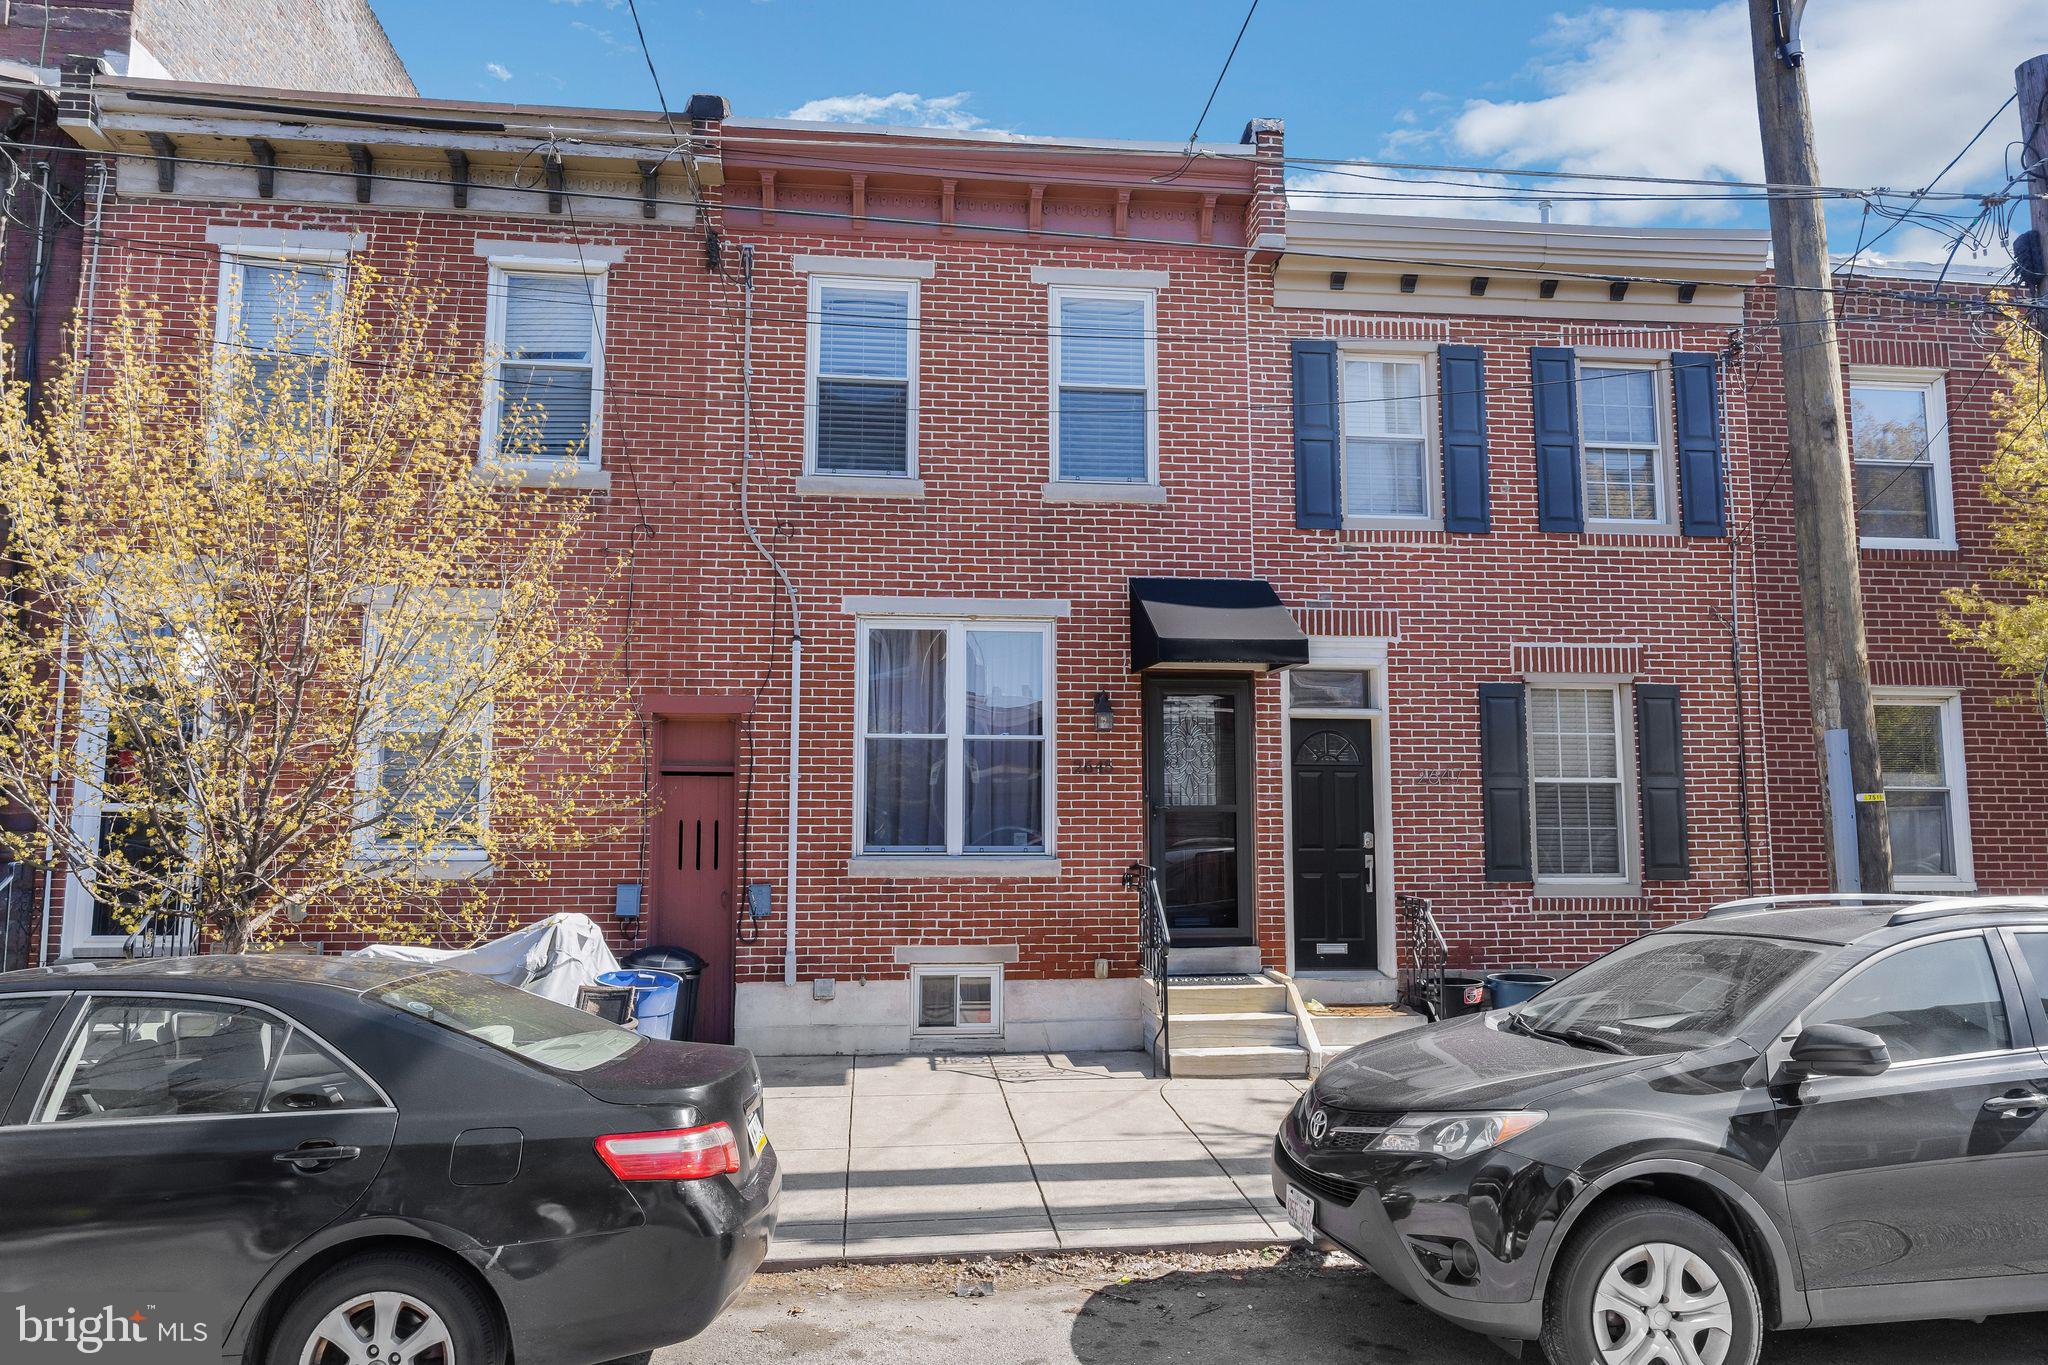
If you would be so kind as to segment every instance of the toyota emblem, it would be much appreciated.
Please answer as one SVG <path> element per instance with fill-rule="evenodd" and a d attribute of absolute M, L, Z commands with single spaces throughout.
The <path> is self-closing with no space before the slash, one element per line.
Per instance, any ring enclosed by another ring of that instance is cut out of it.
<path fill-rule="evenodd" d="M 1329 1128 L 1329 1117 L 1326 1110 L 1318 1108 L 1310 1115 L 1308 1125 L 1308 1134 L 1312 1143 L 1320 1146 L 1327 1136 Z"/>

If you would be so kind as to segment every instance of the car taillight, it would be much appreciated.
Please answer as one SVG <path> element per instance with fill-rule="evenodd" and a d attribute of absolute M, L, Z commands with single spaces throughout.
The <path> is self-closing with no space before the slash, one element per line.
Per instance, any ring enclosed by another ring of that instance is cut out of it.
<path fill-rule="evenodd" d="M 740 1172 L 739 1146 L 730 1125 L 720 1122 L 688 1129 L 609 1135 L 596 1139 L 596 1152 L 615 1175 L 624 1180 L 692 1180 Z"/>

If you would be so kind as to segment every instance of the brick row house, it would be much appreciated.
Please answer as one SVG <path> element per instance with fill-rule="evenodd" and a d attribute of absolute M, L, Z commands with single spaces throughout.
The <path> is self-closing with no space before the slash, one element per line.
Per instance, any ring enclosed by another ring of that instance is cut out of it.
<path fill-rule="evenodd" d="M 1397 897 L 1425 897 L 1458 965 L 1568 967 L 1644 931 L 1745 893 L 1824 886 L 1829 870 L 1806 710 L 1764 235 L 1288 212 L 1282 127 L 1257 120 L 1238 143 L 1184 146 L 736 120 L 708 96 L 675 116 L 255 92 L 103 77 L 66 128 L 112 167 L 114 189 L 88 229 L 104 253 L 96 285 L 194 307 L 274 274 L 416 258 L 467 310 L 464 343 L 518 354 L 521 295 L 587 279 L 562 413 L 588 429 L 567 480 L 595 497 L 587 560 L 633 562 L 608 607 L 645 725 L 646 792 L 634 830 L 499 892 L 508 921 L 566 909 L 592 915 L 619 948 L 679 942 L 710 960 L 700 1031 L 772 1052 L 1138 1047 L 1154 1041 L 1156 992 L 1137 975 L 1142 917 L 1125 869 L 1152 866 L 1178 970 L 1277 971 L 1326 1002 L 1388 1001 L 1408 952 Z M 2025 887 L 2047 751 L 2037 717 L 1995 707 L 1996 679 L 1941 640 L 1939 588 L 1983 576 L 1984 345 L 1961 312 L 1912 305 L 1913 281 L 1857 281 L 1844 327 L 1856 412 L 1868 464 L 1906 466 L 1939 509 L 1911 536 L 1912 493 L 1884 487 L 1870 565 L 1874 644 L 1904 779 L 1900 841 L 1934 886 Z M 1300 1068 L 1301 1049 L 1251 1017 L 1175 1034 L 1176 1066 L 1219 1073 Z M 119 952 L 120 936 L 81 879 L 61 878 L 39 950 L 53 956 Z M 1915 396 L 1941 465 L 1938 489 L 1909 433 Z"/>

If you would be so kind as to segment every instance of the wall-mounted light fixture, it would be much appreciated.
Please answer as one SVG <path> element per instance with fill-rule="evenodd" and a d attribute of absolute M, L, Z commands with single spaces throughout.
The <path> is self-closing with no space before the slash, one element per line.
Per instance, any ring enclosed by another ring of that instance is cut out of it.
<path fill-rule="evenodd" d="M 1098 731 L 1107 732 L 1114 728 L 1115 712 L 1111 697 L 1106 690 L 1098 690 L 1092 698 L 1091 711 L 1095 727 Z"/>

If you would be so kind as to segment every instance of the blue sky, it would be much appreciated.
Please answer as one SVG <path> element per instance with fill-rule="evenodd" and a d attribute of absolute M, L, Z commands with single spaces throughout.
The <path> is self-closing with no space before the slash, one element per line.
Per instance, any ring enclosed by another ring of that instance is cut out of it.
<path fill-rule="evenodd" d="M 1647 0 L 1601 5 L 1485 0 L 1398 4 L 1369 0 L 1262 0 L 1203 135 L 1233 141 L 1249 116 L 1285 117 L 1290 155 L 1718 177 L 1760 173 L 1742 0 Z M 724 94 L 742 117 L 808 116 L 1044 134 L 1184 140 L 1243 16 L 1245 0 L 1004 0 L 639 0 L 658 68 L 673 104 L 700 90 Z M 1833 184 L 1917 189 L 1942 167 L 2010 92 L 2013 66 L 2048 47 L 2048 5 L 2039 0 L 1819 0 L 1809 8 L 1806 34 L 1823 176 Z M 652 108 L 655 102 L 624 0 L 378 0 L 379 13 L 424 93 L 443 98 Z M 1299 201 L 1367 210 L 1534 217 L 1532 205 L 1331 197 L 1329 192 L 1435 193 L 1302 166 L 1293 177 Z M 1683 201 L 1555 205 L 1558 219 L 1740 225 L 1760 221 L 1754 205 Z M 1944 190 L 1996 187 L 2019 122 L 2009 109 L 1943 185 Z M 1941 235 L 1915 224 L 1891 233 L 1882 250 L 1912 258 L 1947 250 Z M 1853 244 L 1861 214 L 1853 205 L 1833 213 L 1837 249 Z"/>

